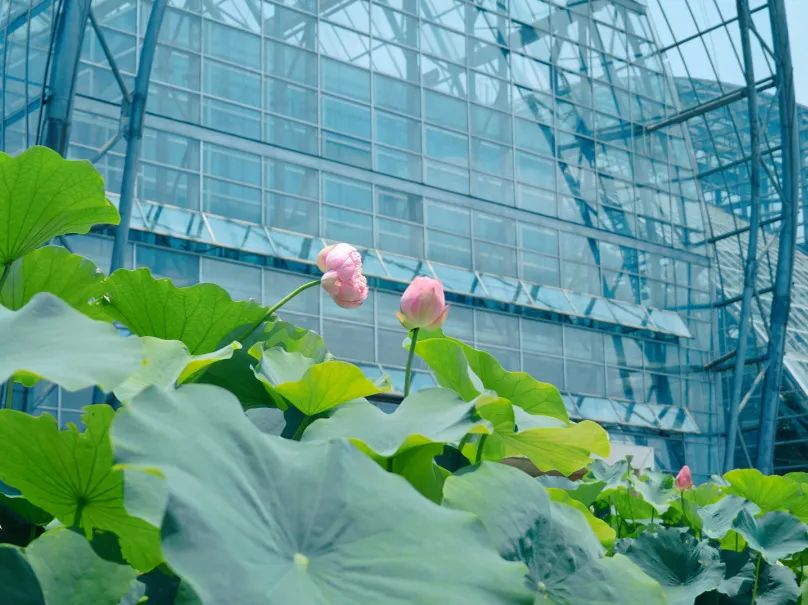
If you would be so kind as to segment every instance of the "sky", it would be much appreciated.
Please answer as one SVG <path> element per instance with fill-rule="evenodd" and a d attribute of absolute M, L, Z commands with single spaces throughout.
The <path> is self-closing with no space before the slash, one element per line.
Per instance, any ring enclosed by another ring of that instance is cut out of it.
<path fill-rule="evenodd" d="M 794 71 L 796 98 L 797 102 L 808 106 L 808 0 L 785 0 L 786 12 L 789 23 L 789 34 Z"/>

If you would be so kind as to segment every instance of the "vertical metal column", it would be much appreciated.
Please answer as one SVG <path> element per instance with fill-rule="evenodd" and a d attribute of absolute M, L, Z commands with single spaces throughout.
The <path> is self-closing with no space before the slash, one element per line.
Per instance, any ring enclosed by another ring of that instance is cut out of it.
<path fill-rule="evenodd" d="M 796 239 L 800 171 L 799 158 L 799 135 L 797 122 L 792 60 L 785 9 L 783 0 L 769 0 L 769 10 L 777 77 L 782 145 L 782 219 L 779 239 L 778 258 L 771 311 L 770 335 L 767 352 L 768 367 L 762 389 L 757 458 L 756 464 L 758 469 L 765 473 L 773 472 L 773 459 L 787 325 L 790 309 L 790 302 Z"/>
<path fill-rule="evenodd" d="M 64 156 L 67 150 L 70 131 L 70 116 L 79 61 L 90 8 L 90 0 L 65 0 L 55 33 L 56 38 L 53 48 L 53 59 L 48 86 L 49 90 L 45 106 L 45 113 L 42 143 Z"/>
<path fill-rule="evenodd" d="M 115 232 L 110 271 L 111 272 L 124 266 L 125 251 L 127 246 L 135 188 L 135 181 L 139 167 L 142 143 L 143 126 L 150 76 L 155 54 L 157 42 L 168 0 L 154 0 L 142 45 L 139 64 L 130 104 L 126 110 L 126 124 L 124 135 L 127 144 L 123 172 L 119 208 L 121 221 Z"/>
<path fill-rule="evenodd" d="M 739 421 L 741 395 L 745 370 L 747 345 L 750 333 L 751 314 L 753 293 L 756 288 L 758 233 L 760 226 L 760 141 L 757 90 L 750 36 L 751 20 L 748 0 L 736 0 L 739 27 L 741 37 L 749 119 L 750 150 L 749 163 L 751 194 L 749 236 L 744 269 L 744 282 L 738 326 L 738 342 L 736 350 L 732 388 L 727 425 L 727 436 L 725 446 L 724 471 L 734 468 L 734 460 Z"/>

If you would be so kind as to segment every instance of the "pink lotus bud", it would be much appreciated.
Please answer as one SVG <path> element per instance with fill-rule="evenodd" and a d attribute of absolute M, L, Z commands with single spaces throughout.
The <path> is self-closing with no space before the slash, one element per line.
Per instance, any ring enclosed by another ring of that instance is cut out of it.
<path fill-rule="evenodd" d="M 686 465 L 684 465 L 676 476 L 675 481 L 676 487 L 680 490 L 684 491 L 693 488 L 693 483 L 690 468 Z"/>
<path fill-rule="evenodd" d="M 417 276 L 407 288 L 401 297 L 400 310 L 397 316 L 402 325 L 408 329 L 420 328 L 437 329 L 443 324 L 448 314 L 449 308 L 445 302 L 444 290 L 440 281 L 427 277 Z"/>
<path fill-rule="evenodd" d="M 368 294 L 367 280 L 362 273 L 362 262 L 360 254 L 354 247 L 344 243 L 340 243 L 324 247 L 318 255 L 317 262 L 318 268 L 325 273 L 321 279 L 321 285 L 340 307 L 353 308 L 360 306 L 366 299 Z"/>

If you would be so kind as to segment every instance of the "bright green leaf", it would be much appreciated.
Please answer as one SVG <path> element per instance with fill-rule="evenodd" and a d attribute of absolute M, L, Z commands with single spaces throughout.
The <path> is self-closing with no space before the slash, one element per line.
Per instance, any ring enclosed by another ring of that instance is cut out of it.
<path fill-rule="evenodd" d="M 641 478 L 632 476 L 631 483 L 635 491 L 639 493 L 643 500 L 655 509 L 658 514 L 664 514 L 670 506 L 671 502 L 675 501 L 679 496 L 679 492 L 672 487 L 673 480 L 671 476 L 663 473 L 649 471 Z"/>
<path fill-rule="evenodd" d="M 611 548 L 614 544 L 616 537 L 616 531 L 601 519 L 594 516 L 588 508 L 580 501 L 572 497 L 568 491 L 558 488 L 547 488 L 547 493 L 553 502 L 559 502 L 578 510 L 584 517 L 595 535 L 601 544 L 606 548 Z"/>
<path fill-rule="evenodd" d="M 27 304 L 36 293 L 48 292 L 60 298 L 77 310 L 87 314 L 91 313 L 90 302 L 101 294 L 101 286 L 104 276 L 97 268 L 93 262 L 81 256 L 71 253 L 65 248 L 54 246 L 47 246 L 33 251 L 12 263 L 7 277 L 0 292 L 0 305 L 13 310 L 18 310 Z"/>
<path fill-rule="evenodd" d="M 120 471 L 113 471 L 113 455 L 108 432 L 114 413 L 111 407 L 101 404 L 86 407 L 82 419 L 87 428 L 82 433 L 73 425 L 60 432 L 54 418 L 48 414 L 37 417 L 11 410 L 0 410 L 0 441 L 3 445 L 3 454 L 0 458 L 0 480 L 19 490 L 31 502 L 54 516 L 65 525 L 79 527 L 89 533 L 94 529 L 111 531 L 119 536 L 124 555 L 137 569 L 148 570 L 160 562 L 156 528 L 127 514 L 123 505 L 123 477 Z"/>
<path fill-rule="evenodd" d="M 775 475 L 764 475 L 756 469 L 737 469 L 728 472 L 723 476 L 730 486 L 724 489 L 728 493 L 743 497 L 759 506 L 764 513 L 776 510 L 787 510 L 795 498 L 801 497 L 800 484 L 786 477 Z"/>
<path fill-rule="evenodd" d="M 620 549 L 650 576 L 659 582 L 665 591 L 670 605 L 692 605 L 698 596 L 715 588 L 724 578 L 725 565 L 721 562 L 718 550 L 709 545 L 707 541 L 699 542 L 693 536 L 676 528 L 660 528 L 655 531 L 646 532 L 634 540 L 628 540 L 620 544 Z"/>
<path fill-rule="evenodd" d="M 313 605 L 444 603 L 457 602 L 466 605 L 506 605 L 530 602 L 521 585 L 525 567 L 501 560 L 474 517 L 443 510 L 422 497 L 399 477 L 385 472 L 346 442 L 300 443 L 261 433 L 243 414 L 239 403 L 232 395 L 213 386 L 194 384 L 172 392 L 149 388 L 120 411 L 112 429 L 118 459 L 125 463 L 161 470 L 170 494 L 163 529 L 163 547 L 168 565 L 194 589 L 204 603 L 251 603 Z"/>
<path fill-rule="evenodd" d="M 120 384 L 138 368 L 143 358 L 143 348 L 138 338 L 123 338 L 116 329 L 107 323 L 90 319 L 51 294 L 41 293 L 34 296 L 26 306 L 16 312 L 0 307 L 0 383 L 14 375 L 23 374 L 29 377 L 47 379 L 71 391 L 97 385 L 109 392 Z"/>
<path fill-rule="evenodd" d="M 449 338 L 429 338 L 417 341 L 416 352 L 429 366 L 441 386 L 455 390 L 467 401 L 479 395 L 482 389 L 491 390 L 532 414 L 549 416 L 568 421 L 568 415 L 562 398 L 557 388 L 550 384 L 538 381 L 526 373 L 505 371 L 493 355 L 473 348 L 457 340 Z"/>
<path fill-rule="evenodd" d="M 0 587 L 4 605 L 117 605 L 135 583 L 136 571 L 130 567 L 106 560 L 95 553 L 92 546 L 79 534 L 64 528 L 56 528 L 46 532 L 24 549 L 0 544 Z"/>
<path fill-rule="evenodd" d="M 104 296 L 100 303 L 100 309 L 108 318 L 118 321 L 139 336 L 151 336 L 167 340 L 181 340 L 193 355 L 211 353 L 235 340 L 241 341 L 252 329 L 260 324 L 269 310 L 253 301 L 233 301 L 228 293 L 218 285 L 206 283 L 185 287 L 177 287 L 168 279 L 155 279 L 147 268 L 135 270 L 120 269 L 108 277 L 104 284 Z"/>
<path fill-rule="evenodd" d="M 507 457 L 516 456 L 525 456 L 542 472 L 557 471 L 565 475 L 570 475 L 592 463 L 592 454 L 604 457 L 609 455 L 610 446 L 607 432 L 599 424 L 586 420 L 566 426 L 553 428 L 535 428 L 516 433 L 494 433 L 488 436 L 484 444 L 483 458 L 491 460 L 500 460 Z"/>
<path fill-rule="evenodd" d="M 521 471 L 501 464 L 484 463 L 474 471 L 449 477 L 444 485 L 445 505 L 451 508 L 472 512 L 481 518 L 503 557 L 525 562 L 529 569 L 529 584 L 535 592 L 535 603 L 559 605 L 662 605 L 666 602 L 660 586 L 624 557 L 603 557 L 603 549 L 580 512 L 563 504 L 552 502 L 540 484 Z"/>
<path fill-rule="evenodd" d="M 305 415 L 312 416 L 321 413 L 346 402 L 382 392 L 380 386 L 369 380 L 357 366 L 346 362 L 333 360 L 317 363 L 297 352 L 288 352 L 278 348 L 263 351 L 260 363 L 255 369 L 255 374 L 271 395 L 278 395 L 293 405 Z"/>
<path fill-rule="evenodd" d="M 768 562 L 773 564 L 779 560 L 808 548 L 808 527 L 791 514 L 777 511 L 766 514 L 758 518 L 753 517 L 746 510 L 742 510 L 734 520 L 733 529 L 745 538 L 750 548 L 761 553 Z"/>
<path fill-rule="evenodd" d="M 33 147 L 14 157 L 0 152 L 0 214 L 3 218 L 0 228 L 0 268 L 25 255 L 58 235 L 87 233 L 94 224 L 119 224 L 119 215 L 114 206 L 106 199 L 103 179 L 89 161 L 67 161 L 53 150 L 43 147 Z"/>

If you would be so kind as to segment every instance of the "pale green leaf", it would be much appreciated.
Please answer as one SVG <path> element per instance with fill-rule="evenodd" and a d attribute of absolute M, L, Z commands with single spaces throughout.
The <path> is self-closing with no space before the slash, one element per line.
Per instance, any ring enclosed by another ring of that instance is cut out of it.
<path fill-rule="evenodd" d="M 162 542 L 167 564 L 192 587 L 203 603 L 262 603 L 268 605 L 328 605 L 440 603 L 462 603 L 466 605 L 513 605 L 530 601 L 522 586 L 524 566 L 503 561 L 489 544 L 480 523 L 471 516 L 443 510 L 418 494 L 401 478 L 384 471 L 346 442 L 300 443 L 261 433 L 243 414 L 239 402 L 227 392 L 209 385 L 186 385 L 173 392 L 149 388 L 120 411 L 112 429 L 118 457 L 123 463 L 159 469 L 163 473 L 169 495 Z"/>
<path fill-rule="evenodd" d="M 41 293 L 34 296 L 26 306 L 16 312 L 0 307 L 0 383 L 18 373 L 46 379 L 72 391 L 98 385 L 105 391 L 110 391 L 119 385 L 139 367 L 144 357 L 142 343 L 136 338 L 122 337 L 114 327 L 104 322 L 92 320 L 50 293 Z"/>
<path fill-rule="evenodd" d="M 755 518 L 745 510 L 741 510 L 735 519 L 732 528 L 746 540 L 750 548 L 761 553 L 766 560 L 772 564 L 782 559 L 808 548 L 808 527 L 798 519 L 789 513 L 777 511 L 768 513 L 759 518 Z"/>

